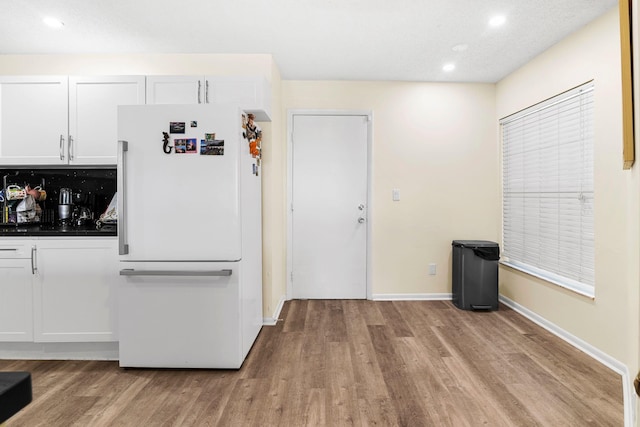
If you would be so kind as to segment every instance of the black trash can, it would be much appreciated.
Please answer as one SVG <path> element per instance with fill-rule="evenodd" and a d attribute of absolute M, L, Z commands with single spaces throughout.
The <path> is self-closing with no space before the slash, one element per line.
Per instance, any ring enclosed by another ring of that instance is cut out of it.
<path fill-rule="evenodd" d="M 453 254 L 452 283 L 452 301 L 456 307 L 466 310 L 498 310 L 498 272 L 499 246 L 496 242 L 476 240 L 453 240 L 452 245 Z"/>

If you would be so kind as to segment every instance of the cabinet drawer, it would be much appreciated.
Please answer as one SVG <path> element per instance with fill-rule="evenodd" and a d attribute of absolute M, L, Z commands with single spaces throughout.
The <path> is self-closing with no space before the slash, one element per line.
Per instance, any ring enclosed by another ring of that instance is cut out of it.
<path fill-rule="evenodd" d="M 27 243 L 0 242 L 0 259 L 18 259 L 31 258 L 31 248 L 33 246 Z"/>

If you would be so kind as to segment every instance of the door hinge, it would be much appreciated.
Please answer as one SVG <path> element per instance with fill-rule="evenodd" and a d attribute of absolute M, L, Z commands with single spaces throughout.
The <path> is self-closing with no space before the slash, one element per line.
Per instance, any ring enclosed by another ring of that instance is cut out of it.
<path fill-rule="evenodd" d="M 291 281 L 292 283 L 293 281 L 293 273 L 292 271 L 290 275 Z"/>

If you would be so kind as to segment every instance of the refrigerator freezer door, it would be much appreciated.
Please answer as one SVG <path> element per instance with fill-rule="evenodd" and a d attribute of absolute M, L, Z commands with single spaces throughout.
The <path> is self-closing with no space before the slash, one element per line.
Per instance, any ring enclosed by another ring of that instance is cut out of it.
<path fill-rule="evenodd" d="M 235 261 L 241 259 L 240 190 L 239 175 L 241 132 L 241 111 L 237 108 L 212 105 L 145 105 L 141 106 L 119 106 L 118 111 L 118 139 L 126 141 L 126 150 L 119 154 L 119 191 L 118 198 L 122 197 L 123 212 L 119 212 L 122 230 L 119 237 L 128 247 L 128 253 L 121 258 L 128 261 Z M 223 151 L 217 150 L 215 155 L 201 154 L 202 146 L 207 144 L 206 138 L 224 141 Z M 195 150 L 175 150 L 185 141 L 195 141 Z M 169 146 L 174 147 L 169 154 L 165 152 L 163 132 L 169 133 Z"/>
<path fill-rule="evenodd" d="M 240 295 L 241 263 L 179 263 L 129 262 L 121 264 L 119 296 L 119 322 L 120 326 L 119 357 L 121 367 L 179 368 L 205 368 L 238 369 L 243 363 Z"/>

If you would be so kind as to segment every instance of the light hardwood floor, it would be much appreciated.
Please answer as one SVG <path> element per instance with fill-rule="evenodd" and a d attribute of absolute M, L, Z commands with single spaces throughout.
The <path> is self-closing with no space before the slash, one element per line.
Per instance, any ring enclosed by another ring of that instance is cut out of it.
<path fill-rule="evenodd" d="M 0 360 L 0 371 L 24 370 L 32 372 L 34 402 L 7 422 L 5 427 L 28 426 L 339 426 L 346 425 L 413 426 L 623 426 L 622 384 L 620 376 L 503 305 L 496 312 L 472 312 L 459 310 L 448 301 L 379 302 L 356 300 L 295 300 L 286 303 L 277 326 L 264 327 L 241 370 L 173 370 L 119 369 L 117 362 L 85 361 L 22 361 Z"/>

